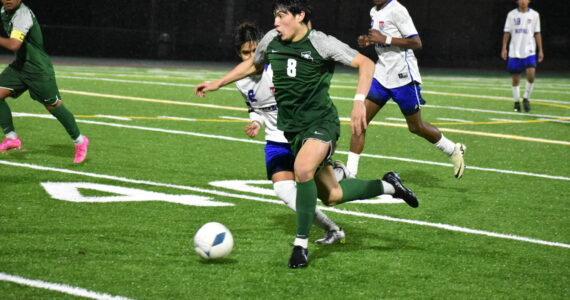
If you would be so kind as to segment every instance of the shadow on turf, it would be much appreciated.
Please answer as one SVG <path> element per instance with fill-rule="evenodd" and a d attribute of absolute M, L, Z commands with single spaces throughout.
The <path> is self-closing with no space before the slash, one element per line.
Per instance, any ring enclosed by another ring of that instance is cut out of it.
<path fill-rule="evenodd" d="M 414 169 L 414 170 L 405 171 L 399 174 L 401 175 L 403 184 L 407 184 L 412 183 L 414 186 L 414 191 L 418 196 L 420 200 L 420 208 L 421 206 L 421 201 L 422 197 L 421 192 L 421 186 L 429 186 L 430 188 L 450 190 L 453 190 L 460 193 L 466 193 L 470 191 L 470 189 L 462 187 L 455 185 L 449 185 L 447 180 L 443 181 L 441 177 L 434 176 L 427 171 Z M 457 180 L 449 173 L 449 179 Z M 443 185 L 442 182 L 446 182 Z"/>
<path fill-rule="evenodd" d="M 345 232 L 347 233 L 346 244 L 318 245 L 311 242 L 318 237 L 311 238 L 310 254 L 313 259 L 324 258 L 335 252 L 352 252 L 372 250 L 385 252 L 394 251 L 398 251 L 423 250 L 423 248 L 408 244 L 408 240 L 404 239 L 395 238 L 396 233 L 391 232 L 385 235 L 381 235 L 375 232 L 359 229 L 355 231 L 350 231 L 350 223 L 345 226 Z M 275 228 L 282 231 L 285 234 L 291 235 L 295 227 L 295 218 L 288 214 L 277 214 L 272 216 L 275 223 Z"/>
<path fill-rule="evenodd" d="M 219 265 L 232 264 L 236 264 L 239 262 L 235 259 L 228 258 L 213 260 L 209 260 L 201 259 L 200 257 L 199 261 L 201 264 L 208 265 Z"/>

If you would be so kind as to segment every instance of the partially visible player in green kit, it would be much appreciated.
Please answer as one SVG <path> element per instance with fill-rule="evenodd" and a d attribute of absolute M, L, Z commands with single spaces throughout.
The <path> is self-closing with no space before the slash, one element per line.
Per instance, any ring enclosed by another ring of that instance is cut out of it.
<path fill-rule="evenodd" d="M 293 251 L 288 264 L 290 268 L 300 268 L 308 266 L 308 237 L 315 214 L 317 196 L 325 205 L 332 206 L 355 200 L 372 198 L 382 194 L 390 194 L 402 199 L 412 207 L 418 207 L 418 200 L 412 191 L 403 186 L 397 174 L 393 172 L 386 173 L 382 179 L 368 180 L 350 178 L 337 182 L 330 161 L 340 134 L 340 124 L 337 111 L 328 93 L 336 61 L 358 69 L 359 76 L 355 99 L 351 117 L 351 126 L 354 134 L 360 135 L 366 126 L 366 114 L 364 99 L 370 88 L 374 69 L 374 62 L 335 38 L 308 27 L 311 16 L 311 8 L 305 0 L 275 0 L 273 8 L 275 29 L 267 33 L 258 45 L 253 59 L 246 60 L 220 79 L 216 81 L 202 83 L 196 86 L 195 93 L 202 98 L 207 91 L 216 90 L 225 85 L 260 71 L 267 62 L 271 64 L 278 110 L 277 127 L 284 132 L 295 156 L 294 170 L 297 187 L 296 203 L 297 225 Z"/>
<path fill-rule="evenodd" d="M 89 142 L 87 136 L 82 136 L 76 123 L 74 115 L 63 105 L 56 82 L 55 75 L 51 60 L 44 50 L 43 38 L 38 21 L 32 11 L 20 0 L 2 0 L 1 16 L 3 27 L 9 38 L 0 37 L 0 46 L 15 52 L 15 59 L 0 75 L 0 125 L 6 137 L 0 144 L 0 152 L 5 152 L 11 149 L 18 149 L 22 146 L 22 142 L 16 133 L 13 123 L 11 110 L 6 102 L 7 97 L 17 98 L 28 89 L 31 98 L 43 104 L 50 113 L 63 125 L 75 144 L 75 154 L 74 163 L 81 163 L 86 159 Z"/>

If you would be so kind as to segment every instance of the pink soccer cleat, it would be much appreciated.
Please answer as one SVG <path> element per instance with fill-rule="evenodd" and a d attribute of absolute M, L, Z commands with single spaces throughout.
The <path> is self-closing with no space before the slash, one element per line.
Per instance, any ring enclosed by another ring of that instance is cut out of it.
<path fill-rule="evenodd" d="M 13 139 L 5 138 L 0 145 L 0 152 L 5 152 L 11 149 L 17 149 L 21 148 L 22 144 L 21 140 L 19 138 Z"/>
<path fill-rule="evenodd" d="M 89 145 L 89 139 L 85 136 L 83 136 L 84 141 L 82 142 L 84 143 L 75 146 L 75 156 L 74 163 L 81 163 L 86 159 L 87 153 L 87 149 Z"/>

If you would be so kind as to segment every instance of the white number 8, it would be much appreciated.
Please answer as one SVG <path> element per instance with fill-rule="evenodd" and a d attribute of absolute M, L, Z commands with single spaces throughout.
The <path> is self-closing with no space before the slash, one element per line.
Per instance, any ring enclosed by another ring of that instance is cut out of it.
<path fill-rule="evenodd" d="M 287 64 L 287 75 L 290 77 L 296 77 L 296 71 L 297 61 L 294 59 L 288 59 Z"/>

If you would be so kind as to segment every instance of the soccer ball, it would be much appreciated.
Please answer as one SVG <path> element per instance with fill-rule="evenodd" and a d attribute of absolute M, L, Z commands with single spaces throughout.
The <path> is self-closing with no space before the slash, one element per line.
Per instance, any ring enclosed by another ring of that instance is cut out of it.
<path fill-rule="evenodd" d="M 203 258 L 208 260 L 211 259 L 218 259 L 226 257 L 233 249 L 233 237 L 230 231 L 222 224 L 215 222 L 210 222 L 203 225 L 196 233 L 194 237 L 194 241 L 195 251 Z"/>

